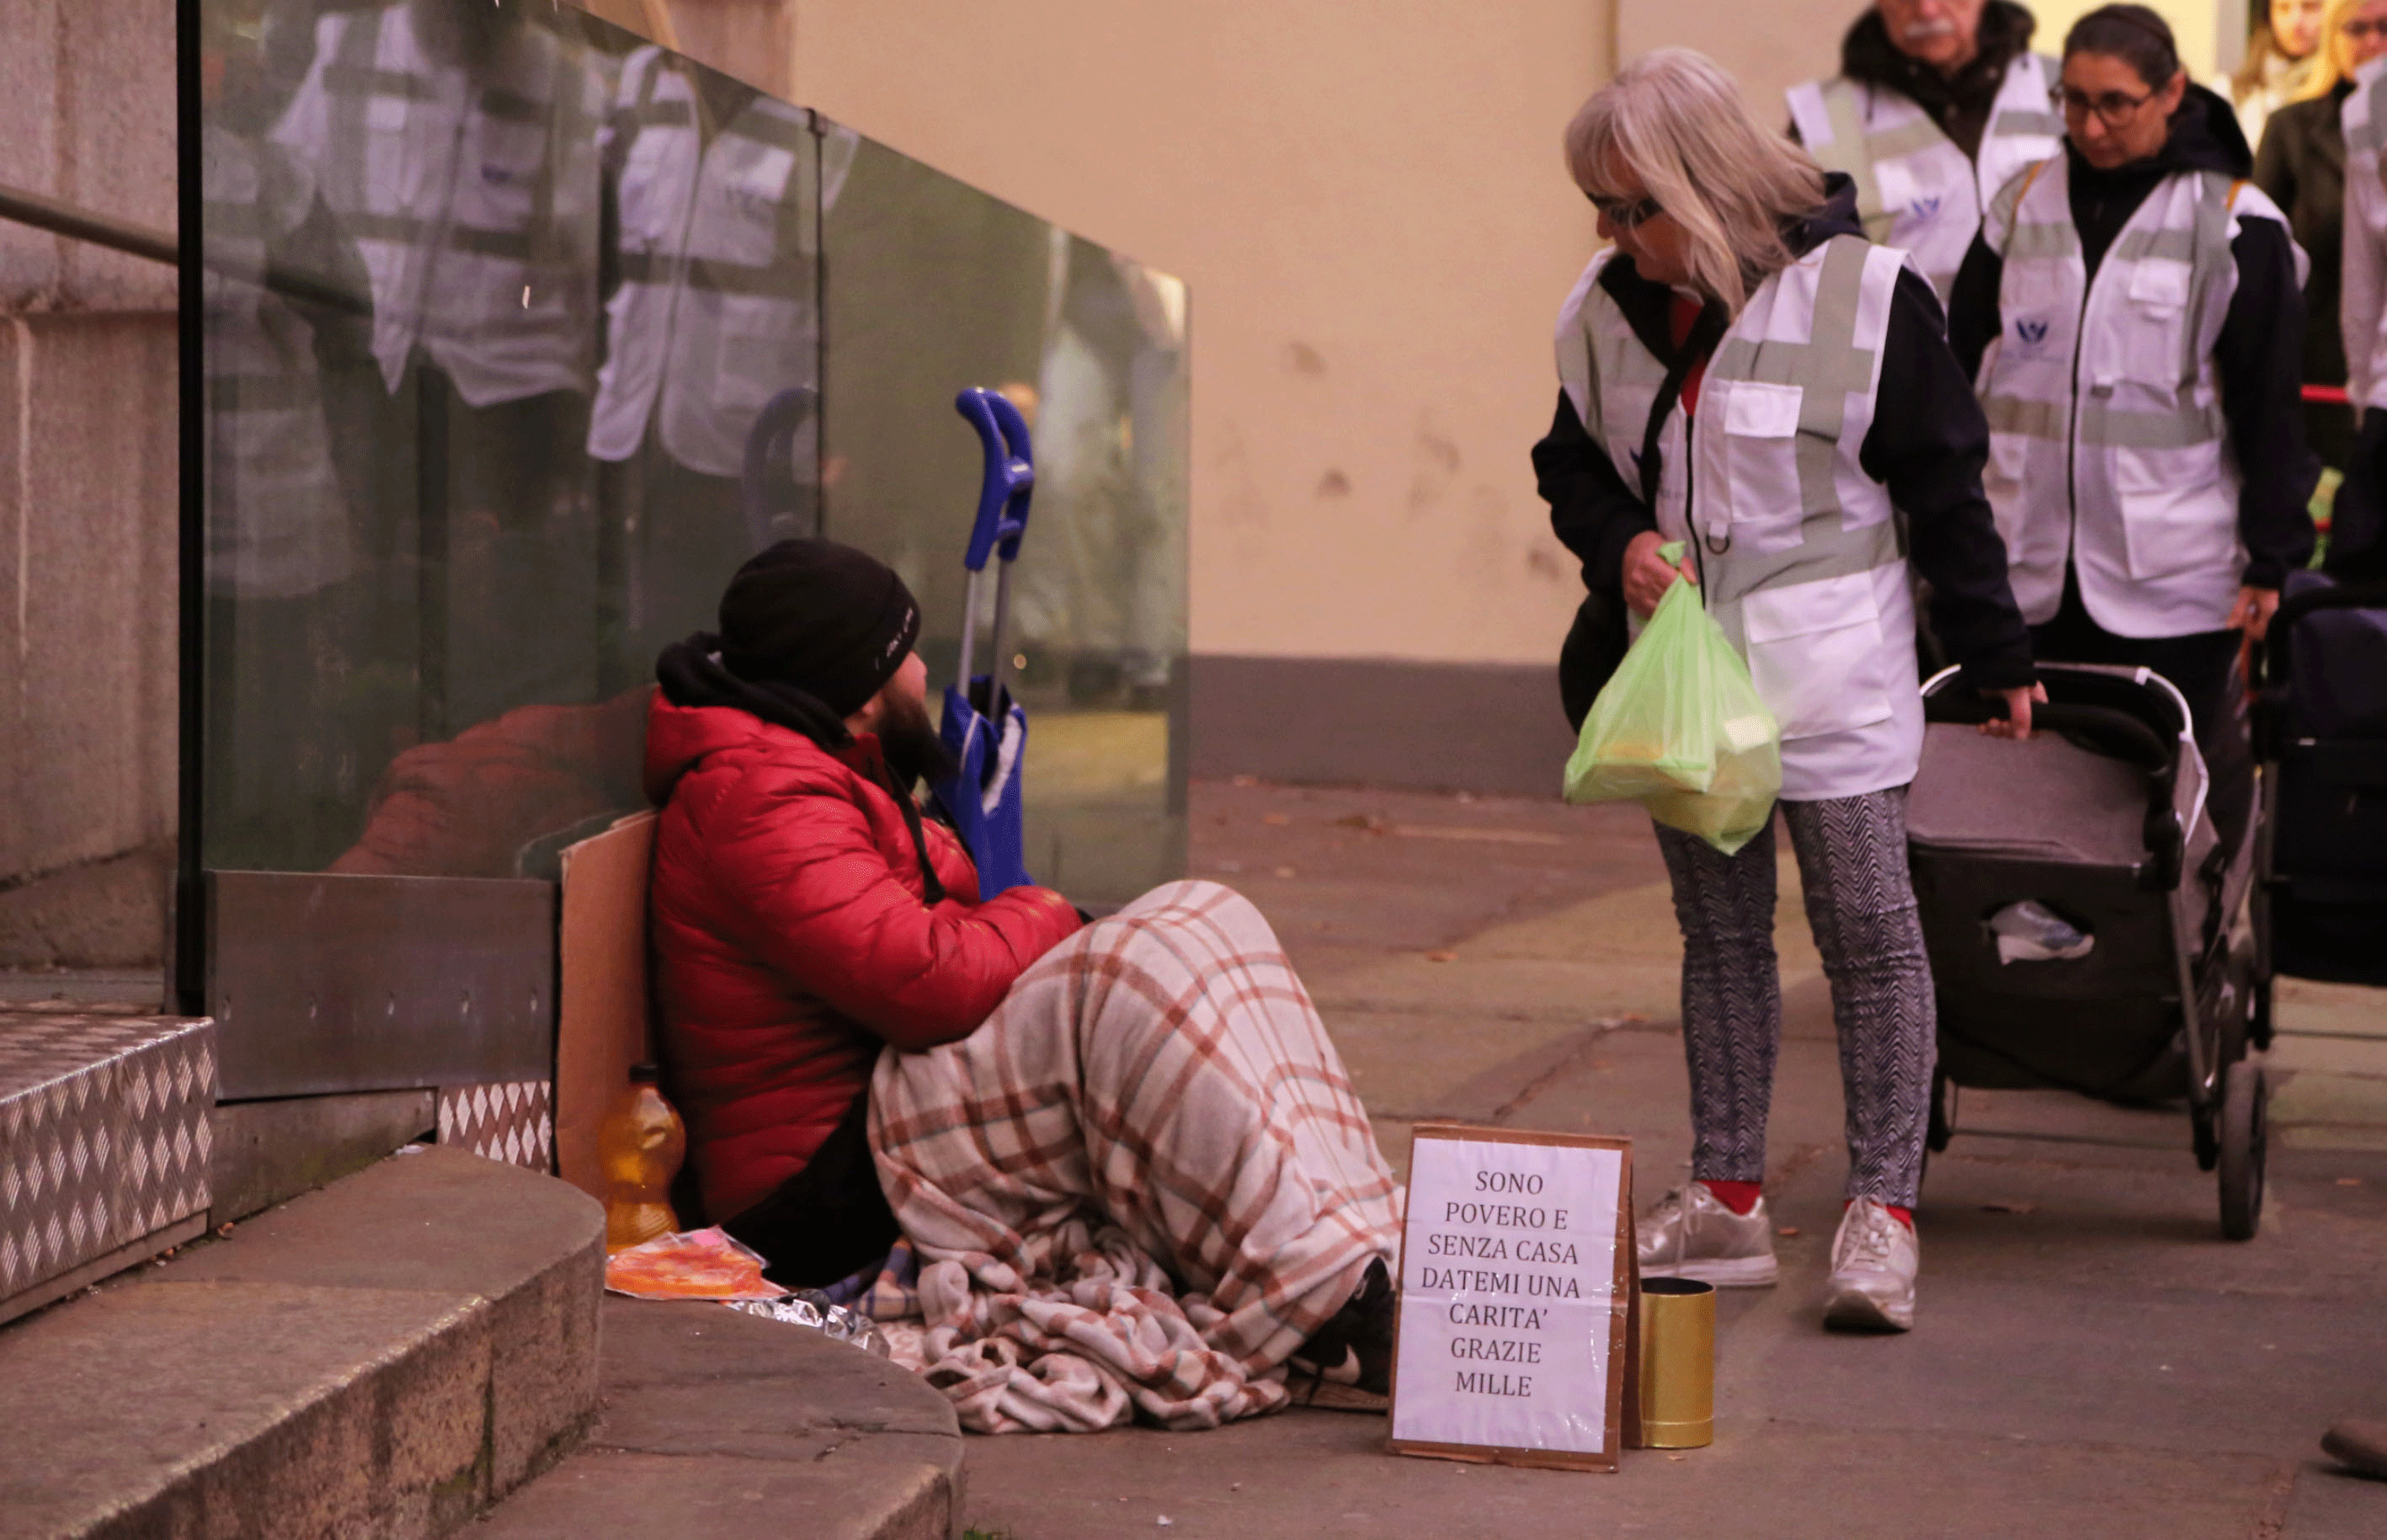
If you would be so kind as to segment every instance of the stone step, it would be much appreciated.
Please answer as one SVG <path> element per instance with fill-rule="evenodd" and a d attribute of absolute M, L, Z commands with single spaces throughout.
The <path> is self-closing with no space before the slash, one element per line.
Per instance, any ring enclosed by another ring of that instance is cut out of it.
<path fill-rule="evenodd" d="M 577 1540 L 593 1534 L 635 1533 L 687 1540 L 802 1536 L 810 1540 L 946 1540 L 959 1534 L 963 1504 L 963 1440 L 950 1402 L 917 1377 L 860 1348 L 803 1329 L 705 1304 L 641 1302 L 614 1296 L 604 1300 L 600 1410 L 583 1445 L 556 1469 L 506 1501 L 474 1532 L 477 1540 Z"/>
<path fill-rule="evenodd" d="M 360 1534 L 403 1540 L 446 1534 L 556 1463 L 580 1437 L 595 1407 L 603 1221 L 600 1206 L 566 1183 L 456 1152 L 434 1149 L 395 1156 L 100 1288 L 0 1330 L 0 1538 L 150 1534 L 282 1537 Z"/>

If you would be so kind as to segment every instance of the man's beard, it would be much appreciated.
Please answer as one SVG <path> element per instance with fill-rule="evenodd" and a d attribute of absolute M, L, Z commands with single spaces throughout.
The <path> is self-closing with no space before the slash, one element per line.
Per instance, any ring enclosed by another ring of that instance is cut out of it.
<path fill-rule="evenodd" d="M 923 778 L 931 785 L 953 778 L 962 767 L 929 719 L 925 701 L 890 692 L 884 702 L 882 715 L 877 730 L 884 758 L 899 785 L 907 789 Z"/>

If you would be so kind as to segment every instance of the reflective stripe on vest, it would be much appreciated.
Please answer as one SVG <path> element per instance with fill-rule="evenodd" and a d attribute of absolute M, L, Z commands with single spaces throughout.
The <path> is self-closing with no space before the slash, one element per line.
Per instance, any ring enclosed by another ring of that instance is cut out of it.
<path fill-rule="evenodd" d="M 1859 212 L 1875 242 L 1910 251 L 1944 302 L 1989 198 L 2015 171 L 2056 151 L 2063 128 L 2049 107 L 2047 93 L 2052 72 L 2041 57 L 2024 53 L 2008 65 L 1975 158 L 1970 158 L 1917 104 L 1901 93 L 1840 77 L 1794 87 L 1788 95 L 1791 114 L 1808 150 L 1825 170 L 1849 173 L 1857 186 Z"/>

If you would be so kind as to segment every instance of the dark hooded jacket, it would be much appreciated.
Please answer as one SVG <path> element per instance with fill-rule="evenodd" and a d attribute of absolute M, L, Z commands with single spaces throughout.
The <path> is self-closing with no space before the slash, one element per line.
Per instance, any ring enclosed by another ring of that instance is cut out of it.
<path fill-rule="evenodd" d="M 1840 74 L 1850 80 L 1896 91 L 1911 99 L 1970 158 L 1975 157 L 2009 64 L 2027 49 L 2037 23 L 2029 11 L 2010 0 L 1990 0 L 1979 18 L 1975 57 L 1951 78 L 1895 47 L 1878 10 L 1869 6 L 1844 36 Z"/>
<path fill-rule="evenodd" d="M 2019 687 L 2034 679 L 2027 632 L 2008 583 L 2005 554 L 1980 485 L 1989 435 L 1980 407 L 1944 340 L 1943 312 L 1927 281 L 1909 268 L 1897 280 L 1884 347 L 1875 419 L 1859 451 L 1862 469 L 1887 488 L 1903 521 L 1912 566 L 1931 586 L 1929 618 L 1948 659 L 1963 666 L 1965 682 L 1984 689 Z M 1641 489 L 1628 485 L 1604 447 L 1592 438 L 1562 389 L 1551 430 L 1532 451 L 1539 491 L 1551 507 L 1553 532 L 1581 562 L 1589 599 L 1560 662 L 1560 689 L 1576 722 L 1623 650 L 1622 560 L 1627 543 L 1657 524 Z M 1674 290 L 1640 275 L 1628 257 L 1606 264 L 1599 279 L 1641 342 L 1678 380 L 1713 344 L 1728 319 L 1711 304 L 1684 347 L 1673 345 L 1669 322 Z M 1827 179 L 1827 204 L 1784 229 L 1791 251 L 1801 256 L 1838 234 L 1863 235 L 1850 180 L 1836 172 Z M 1645 481 L 1656 486 L 1654 431 L 1644 437 Z M 1675 398 L 1661 393 L 1656 416 L 1661 423 Z"/>
<path fill-rule="evenodd" d="M 2242 481 L 2239 534 L 2249 554 L 2245 583 L 2273 589 L 2310 560 L 2316 536 L 2306 504 L 2319 471 L 2305 448 L 2301 407 L 2305 309 L 2289 231 L 2274 219 L 2247 219 L 2231 246 L 2239 280 L 2214 352 L 2222 410 Z M 2252 177 L 2254 159 L 2231 108 L 2216 93 L 2191 83 L 2161 149 L 2147 159 L 2107 171 L 2095 169 L 2066 141 L 2070 207 L 2090 283 L 2114 240 L 2148 196 L 2169 177 L 2184 171 L 2216 170 L 2242 181 Z M 1950 298 L 1950 341 L 1968 378 L 1976 376 L 1988 345 L 2002 333 L 2002 258 L 1977 237 L 1959 272 Z"/>

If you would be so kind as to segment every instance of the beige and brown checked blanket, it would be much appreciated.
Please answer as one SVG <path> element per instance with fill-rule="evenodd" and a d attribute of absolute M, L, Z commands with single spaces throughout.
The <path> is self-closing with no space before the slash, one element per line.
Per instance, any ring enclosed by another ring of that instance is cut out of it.
<path fill-rule="evenodd" d="M 1284 1406 L 1282 1360 L 1348 1298 L 1370 1257 L 1395 1256 L 1397 1193 L 1341 1061 L 1267 922 L 1246 900 L 1213 883 L 1168 884 L 1055 949 L 1023 974 L 994 1015 L 970 1039 L 927 1052 L 883 1054 L 872 1084 L 869 1135 L 890 1205 L 921 1256 L 922 1338 L 898 1337 L 898 1353 L 955 1401 L 963 1425 L 982 1432 L 1100 1430 L 1139 1417 L 1174 1430 L 1207 1427 Z"/>

